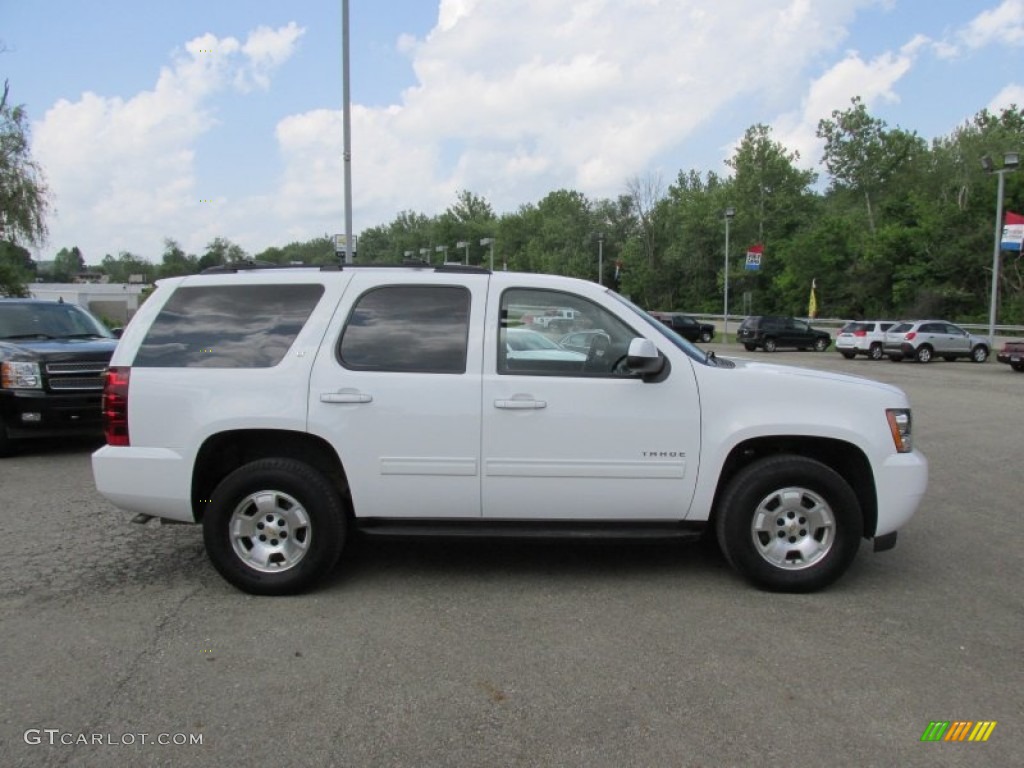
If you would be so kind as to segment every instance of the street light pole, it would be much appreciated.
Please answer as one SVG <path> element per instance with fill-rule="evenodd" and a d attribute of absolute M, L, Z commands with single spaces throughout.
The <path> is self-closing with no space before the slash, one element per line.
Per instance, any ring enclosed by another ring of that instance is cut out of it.
<path fill-rule="evenodd" d="M 1019 164 L 1019 156 L 1017 152 L 1005 152 L 1003 168 L 996 170 L 990 156 L 986 155 L 982 158 L 982 167 L 990 173 L 994 174 L 998 177 L 993 256 L 992 277 L 990 300 L 989 323 L 989 344 L 994 346 L 994 338 L 998 298 L 998 288 L 1000 265 L 1004 191 L 1004 185 L 1005 175 L 1016 170 Z"/>
<path fill-rule="evenodd" d="M 469 264 L 469 247 L 470 243 L 467 241 L 458 241 L 456 244 L 456 248 L 465 248 L 465 259 L 464 264 L 468 266 Z"/>
<path fill-rule="evenodd" d="M 597 235 L 599 247 L 599 268 L 598 281 L 599 285 L 603 285 L 603 244 L 605 235 L 602 231 Z"/>
<path fill-rule="evenodd" d="M 724 298 L 723 321 L 723 339 L 727 339 L 728 329 L 729 282 L 729 239 L 730 223 L 735 215 L 735 209 L 732 207 L 727 207 L 724 212 L 725 224 L 725 241 L 724 264 Z"/>
<path fill-rule="evenodd" d="M 343 0 L 342 5 L 343 89 L 343 153 L 344 175 L 345 239 L 345 250 L 344 263 L 350 265 L 353 261 L 352 200 L 351 155 L 350 80 L 349 21 L 349 5 L 348 0 Z"/>
<path fill-rule="evenodd" d="M 494 248 L 495 238 L 484 238 L 480 240 L 480 246 L 489 246 L 490 254 L 490 269 L 493 273 L 494 267 Z"/>

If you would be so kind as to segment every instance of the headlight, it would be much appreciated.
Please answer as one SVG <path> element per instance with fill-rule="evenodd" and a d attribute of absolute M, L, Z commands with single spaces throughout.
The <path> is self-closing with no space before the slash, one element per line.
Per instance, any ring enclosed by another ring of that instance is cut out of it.
<path fill-rule="evenodd" d="M 886 409 L 886 415 L 897 452 L 902 453 L 911 452 L 913 448 L 912 437 L 912 422 L 910 409 Z"/>
<path fill-rule="evenodd" d="M 42 379 L 38 363 L 32 362 L 4 361 L 0 366 L 0 387 L 7 389 L 42 389 Z"/>

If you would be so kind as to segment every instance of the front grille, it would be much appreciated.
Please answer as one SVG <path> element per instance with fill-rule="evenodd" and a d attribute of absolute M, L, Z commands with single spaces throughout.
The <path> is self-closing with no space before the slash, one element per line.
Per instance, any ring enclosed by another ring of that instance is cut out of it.
<path fill-rule="evenodd" d="M 73 391 L 102 391 L 104 384 L 104 373 L 108 365 L 108 361 L 80 361 L 76 362 L 50 362 L 45 365 L 49 390 L 54 391 L 68 392 Z"/>
<path fill-rule="evenodd" d="M 75 374 L 87 374 L 102 375 L 109 364 L 105 361 L 87 361 L 83 362 L 52 362 L 46 364 L 46 372 L 50 375 Z"/>
<path fill-rule="evenodd" d="M 102 391 L 104 384 L 102 375 L 91 377 L 73 377 L 55 378 L 51 377 L 49 381 L 51 390 L 56 391 L 70 391 L 68 390 L 80 391 L 89 390 Z"/>

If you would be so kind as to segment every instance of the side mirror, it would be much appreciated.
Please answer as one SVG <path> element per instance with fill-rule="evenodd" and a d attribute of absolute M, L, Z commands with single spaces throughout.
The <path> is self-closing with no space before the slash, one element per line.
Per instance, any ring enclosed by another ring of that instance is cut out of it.
<path fill-rule="evenodd" d="M 629 370 L 646 378 L 656 375 L 662 371 L 665 365 L 665 358 L 661 356 L 653 342 L 647 339 L 635 338 L 630 341 L 628 349 L 626 363 Z"/>
<path fill-rule="evenodd" d="M 119 339 L 121 338 L 124 330 L 121 326 L 112 330 L 113 335 Z"/>

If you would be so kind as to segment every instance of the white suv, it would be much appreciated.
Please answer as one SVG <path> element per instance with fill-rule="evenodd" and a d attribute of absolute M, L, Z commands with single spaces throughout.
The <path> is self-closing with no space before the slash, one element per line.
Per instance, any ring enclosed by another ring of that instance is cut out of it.
<path fill-rule="evenodd" d="M 897 323 L 893 321 L 854 321 L 847 324 L 841 328 L 836 337 L 835 349 L 847 359 L 853 359 L 859 354 L 868 356 L 873 360 L 881 360 L 884 356 L 883 348 L 886 332 Z"/>
<path fill-rule="evenodd" d="M 153 517 L 202 524 L 208 556 L 227 581 L 250 593 L 283 594 L 309 587 L 333 568 L 350 533 L 693 537 L 712 531 L 730 563 L 752 583 L 775 590 L 808 591 L 828 585 L 847 569 L 863 538 L 874 539 L 875 550 L 888 549 L 926 491 L 927 461 L 912 445 L 910 404 L 901 389 L 869 380 L 746 361 L 721 359 L 700 350 L 621 297 L 594 283 L 548 275 L 408 265 L 277 269 L 244 267 L 164 280 L 127 327 L 108 370 L 104 406 L 108 444 L 92 456 L 98 491 L 143 522 Z M 598 328 L 585 355 L 515 356 L 508 353 L 504 332 L 519 322 L 518 306 L 569 307 L 583 327 Z"/>

